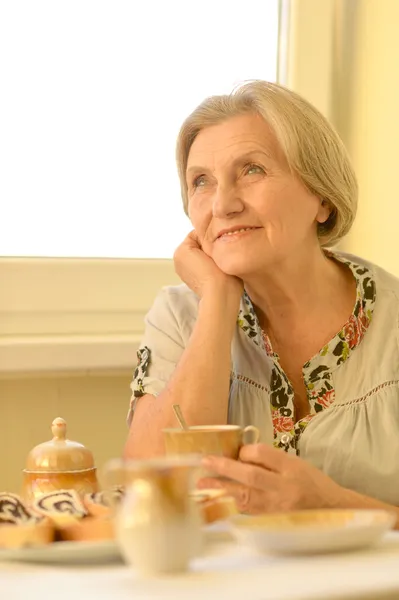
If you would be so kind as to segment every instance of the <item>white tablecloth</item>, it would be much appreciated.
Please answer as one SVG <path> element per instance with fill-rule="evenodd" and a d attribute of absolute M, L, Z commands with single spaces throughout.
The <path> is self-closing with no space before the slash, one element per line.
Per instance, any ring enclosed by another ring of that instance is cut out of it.
<path fill-rule="evenodd" d="M 132 567 L 120 565 L 82 566 L 56 565 L 32 565 L 17 563 L 0 563 L 0 600 L 214 600 L 297 600 L 368 599 L 372 600 L 399 599 L 399 533 L 389 533 L 377 548 L 365 551 L 313 557 L 281 558 L 257 555 L 250 550 L 228 542 L 219 542 L 210 546 L 206 556 L 193 561 L 190 573 L 153 579 L 141 579 Z"/>

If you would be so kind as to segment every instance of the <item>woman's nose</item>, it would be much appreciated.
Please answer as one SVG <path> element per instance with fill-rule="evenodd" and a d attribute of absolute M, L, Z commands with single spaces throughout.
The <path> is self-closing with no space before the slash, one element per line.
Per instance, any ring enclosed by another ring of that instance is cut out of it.
<path fill-rule="evenodd" d="M 224 186 L 218 185 L 213 200 L 212 213 L 213 211 L 213 217 L 222 218 L 242 211 L 244 207 L 243 201 L 241 199 L 235 186 Z"/>

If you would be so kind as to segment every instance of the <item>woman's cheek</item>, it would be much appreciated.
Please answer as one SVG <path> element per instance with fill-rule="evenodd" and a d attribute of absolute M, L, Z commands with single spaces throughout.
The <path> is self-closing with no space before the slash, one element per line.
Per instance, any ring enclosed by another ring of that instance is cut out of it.
<path fill-rule="evenodd" d="M 199 236 L 203 235 L 204 227 L 203 220 L 204 222 L 203 216 L 201 219 L 201 214 L 198 210 L 198 208 L 194 205 L 190 206 L 189 204 L 188 211 L 188 215 L 192 225 L 196 232 L 198 236 Z"/>
<path fill-rule="evenodd" d="M 194 223 L 193 222 L 193 226 L 196 233 L 198 237 L 199 242 L 202 249 L 206 254 L 210 255 L 211 248 L 212 244 L 207 240 L 207 234 L 206 236 L 207 231 L 206 228 L 199 226 L 196 227 Z"/>
<path fill-rule="evenodd" d="M 204 212 L 199 205 L 193 202 L 191 207 L 189 203 L 188 211 L 188 215 L 192 225 L 197 235 L 202 248 L 205 253 L 209 256 L 211 256 L 212 250 L 212 243 L 209 238 L 209 232 L 212 218 L 210 214 L 204 214 Z"/>
<path fill-rule="evenodd" d="M 202 226 L 196 227 L 194 223 L 192 222 L 195 231 L 198 237 L 199 242 L 202 250 L 209 256 L 213 255 L 212 254 L 212 243 L 209 241 L 207 233 L 207 228 Z"/>
<path fill-rule="evenodd" d="M 204 253 L 210 257 L 212 257 L 212 245 L 209 241 L 208 243 L 206 240 L 203 242 L 201 242 L 201 246 Z"/>

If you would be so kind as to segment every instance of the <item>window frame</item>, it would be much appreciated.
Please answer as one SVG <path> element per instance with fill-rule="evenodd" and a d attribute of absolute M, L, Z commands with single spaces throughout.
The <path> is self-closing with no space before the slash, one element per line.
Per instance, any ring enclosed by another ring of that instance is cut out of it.
<path fill-rule="evenodd" d="M 135 355 L 144 327 L 144 317 L 161 286 L 180 283 L 171 260 L 32 258 L 1 258 L 0 266 L 0 377 L 11 377 L 37 373 L 109 371 L 131 371 L 136 361 Z M 331 113 L 333 56 L 333 22 L 334 0 L 280 0 L 279 49 L 277 80 L 303 95 L 312 102 L 329 118 Z M 319 52 L 312 51 L 316 44 Z"/>

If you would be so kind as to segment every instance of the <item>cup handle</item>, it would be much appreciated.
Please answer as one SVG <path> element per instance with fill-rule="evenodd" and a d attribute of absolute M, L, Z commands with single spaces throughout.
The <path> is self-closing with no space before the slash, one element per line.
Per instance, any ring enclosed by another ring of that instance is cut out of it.
<path fill-rule="evenodd" d="M 251 425 L 246 427 L 245 427 L 243 431 L 243 440 L 244 444 L 250 443 L 255 444 L 259 441 L 260 433 L 259 429 L 256 427 Z M 251 442 L 245 442 L 245 437 L 247 433 L 251 433 L 253 438 Z"/>

